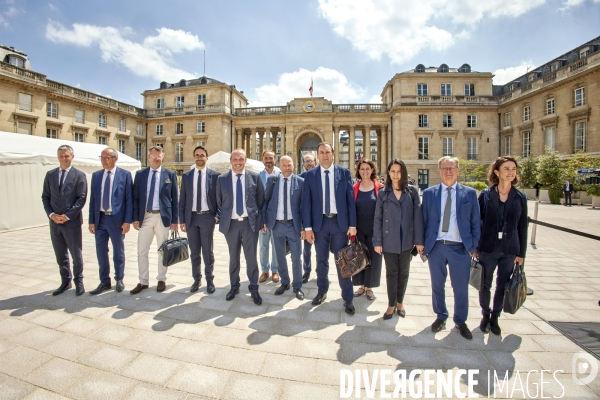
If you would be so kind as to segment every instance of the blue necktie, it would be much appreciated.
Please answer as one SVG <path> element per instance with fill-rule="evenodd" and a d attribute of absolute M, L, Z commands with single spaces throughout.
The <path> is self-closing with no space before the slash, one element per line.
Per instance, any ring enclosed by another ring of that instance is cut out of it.
<path fill-rule="evenodd" d="M 107 171 L 107 175 L 105 180 L 103 193 L 102 202 L 102 207 L 104 211 L 108 211 L 108 210 L 110 206 L 110 179 L 111 171 Z"/>
<path fill-rule="evenodd" d="M 65 169 L 61 169 L 61 174 L 59 182 L 59 193 L 61 192 L 65 177 L 66 171 Z"/>
<path fill-rule="evenodd" d="M 153 204 L 155 187 L 156 175 L 157 171 L 153 169 L 153 174 L 151 180 L 150 190 L 149 191 L 147 204 L 146 211 L 151 212 L 152 212 L 153 208 Z"/>
<path fill-rule="evenodd" d="M 242 174 L 237 174 L 238 179 L 236 185 L 236 211 L 237 215 L 241 217 L 244 211 L 243 206 L 243 194 L 241 178 Z"/>
<path fill-rule="evenodd" d="M 284 178 L 284 184 L 283 188 L 284 194 L 283 198 L 284 204 L 283 214 L 284 214 L 283 218 L 284 222 L 288 220 L 287 216 L 288 214 L 288 178 Z"/>
<path fill-rule="evenodd" d="M 330 193 L 329 170 L 325 170 L 325 199 L 325 214 L 328 214 L 327 215 L 331 213 L 331 208 L 330 203 L 331 197 Z"/>
<path fill-rule="evenodd" d="M 202 211 L 201 207 L 202 179 L 202 171 L 198 171 L 197 188 L 197 192 L 196 211 L 198 212 Z"/>

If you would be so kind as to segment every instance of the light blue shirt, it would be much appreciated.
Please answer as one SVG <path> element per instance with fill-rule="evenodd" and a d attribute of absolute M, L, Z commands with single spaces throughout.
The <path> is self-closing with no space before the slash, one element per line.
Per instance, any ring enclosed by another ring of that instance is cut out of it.
<path fill-rule="evenodd" d="M 444 214 L 445 206 L 447 200 L 448 194 L 448 186 L 441 183 L 441 194 L 440 227 L 439 225 L 437 240 L 445 240 L 457 242 L 462 242 L 462 241 L 458 227 L 457 219 L 456 204 L 456 195 L 457 183 L 452 185 L 451 200 L 452 200 L 451 207 L 451 213 L 450 215 L 448 232 L 442 232 L 442 227 L 444 218 Z"/>
<path fill-rule="evenodd" d="M 323 196 L 323 213 L 325 213 L 326 207 L 325 203 L 326 183 L 326 177 L 325 170 L 329 170 L 328 179 L 330 190 L 330 213 L 337 214 L 337 210 L 335 194 L 334 172 L 335 170 L 333 163 L 329 168 L 320 167 L 321 177 Z"/>
<path fill-rule="evenodd" d="M 284 186 L 285 180 L 284 182 L 285 177 L 281 174 L 278 179 L 280 180 L 279 185 L 278 202 L 276 220 L 285 220 L 284 213 Z M 288 178 L 287 187 L 287 219 L 292 221 L 291 196 L 291 179 L 293 175 L 292 173 Z"/>
<path fill-rule="evenodd" d="M 154 192 L 153 194 L 149 193 L 151 184 L 151 180 L 155 170 L 150 167 L 148 180 L 147 185 L 147 200 L 149 201 L 150 197 L 152 197 L 152 210 L 160 210 L 159 203 L 160 178 L 162 167 L 159 167 L 156 171 L 155 178 L 156 182 Z"/>
<path fill-rule="evenodd" d="M 243 211 L 242 215 L 238 215 L 236 209 L 237 184 L 238 177 L 236 173 L 232 169 L 231 172 L 232 181 L 233 193 L 232 191 L 233 199 L 233 205 L 231 218 L 234 219 L 248 217 L 248 214 L 246 206 L 246 200 L 245 196 L 246 182 L 245 184 L 246 173 L 245 168 L 241 173 L 242 176 L 240 177 L 242 186 Z"/>

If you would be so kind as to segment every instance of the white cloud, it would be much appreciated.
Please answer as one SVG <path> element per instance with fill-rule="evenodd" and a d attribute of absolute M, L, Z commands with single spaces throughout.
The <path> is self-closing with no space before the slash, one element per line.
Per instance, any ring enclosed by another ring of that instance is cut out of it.
<path fill-rule="evenodd" d="M 559 11 L 564 11 L 572 7 L 575 7 L 580 5 L 584 3 L 587 0 L 568 0 L 562 3 L 564 7 L 559 8 Z M 594 3 L 600 3 L 600 0 L 593 0 Z"/>
<path fill-rule="evenodd" d="M 370 104 L 380 104 L 382 103 L 381 96 L 379 95 L 374 95 L 370 98 L 369 103 Z"/>
<path fill-rule="evenodd" d="M 382 55 L 386 55 L 394 64 L 401 64 L 413 58 L 423 50 L 441 51 L 455 45 L 455 39 L 464 40 L 470 36 L 470 32 L 483 18 L 517 17 L 547 1 L 545 0 L 531 0 L 527 1 L 517 0 L 433 0 L 429 1 L 415 0 L 319 0 L 320 13 L 331 25 L 335 33 L 351 42 L 354 48 L 367 54 L 370 59 L 380 60 Z M 436 26 L 436 21 L 443 21 L 449 27 L 443 28 Z"/>
<path fill-rule="evenodd" d="M 57 22 L 49 20 L 46 29 L 46 38 L 54 42 L 73 44 L 79 46 L 89 47 L 96 43 L 100 48 L 102 61 L 109 63 L 114 63 L 122 65 L 138 76 L 149 77 L 162 81 L 174 81 L 193 78 L 193 74 L 169 65 L 173 62 L 171 58 L 172 54 L 204 48 L 203 42 L 199 40 L 197 36 L 187 32 L 165 28 L 157 29 L 157 35 L 146 37 L 142 43 L 137 43 L 123 37 L 123 35 L 134 35 L 132 29 L 127 27 L 118 29 L 113 27 L 101 27 L 83 24 L 73 24 L 73 29 L 69 30 Z"/>
<path fill-rule="evenodd" d="M 528 60 L 529 61 L 523 61 L 520 65 L 503 69 L 499 69 L 494 72 L 493 84 L 498 85 L 504 85 L 521 76 L 528 72 L 528 66 L 530 69 L 534 65 L 532 61 Z"/>
<path fill-rule="evenodd" d="M 57 11 L 58 9 L 58 7 L 57 7 L 53 4 L 52 3 L 48 3 L 49 8 L 53 11 Z"/>
<path fill-rule="evenodd" d="M 255 95 L 250 101 L 250 107 L 257 107 L 279 105 L 283 105 L 297 97 L 310 97 L 309 89 L 312 77 L 313 83 L 313 97 L 324 97 L 334 103 L 351 103 L 359 99 L 364 95 L 365 91 L 357 85 L 350 83 L 343 73 L 336 70 L 320 66 L 314 71 L 310 71 L 302 68 L 294 72 L 283 73 L 279 78 L 277 84 L 268 84 L 255 89 Z"/>

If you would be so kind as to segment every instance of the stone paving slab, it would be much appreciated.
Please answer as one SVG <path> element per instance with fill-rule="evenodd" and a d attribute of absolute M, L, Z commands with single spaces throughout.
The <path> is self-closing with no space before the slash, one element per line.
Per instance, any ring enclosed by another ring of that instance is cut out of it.
<path fill-rule="evenodd" d="M 428 265 L 413 259 L 405 304 L 408 316 L 384 322 L 381 317 L 387 302 L 385 278 L 374 291 L 376 299 L 370 302 L 363 296 L 355 299 L 356 315 L 345 315 L 332 257 L 329 264 L 331 285 L 326 303 L 313 308 L 309 301 L 318 293 L 314 274 L 303 288 L 307 300 L 298 301 L 290 290 L 279 297 L 273 294 L 278 285 L 270 281 L 259 286 L 264 305 L 256 307 L 247 293 L 247 281 L 243 271 L 241 293 L 230 303 L 223 298 L 229 289 L 227 247 L 222 234 L 215 232 L 215 294 L 208 295 L 204 286 L 195 294 L 188 292 L 192 281 L 188 262 L 169 267 L 166 292 L 156 293 L 156 256 L 150 259 L 150 288 L 133 297 L 128 292 L 138 283 L 136 259 L 136 230 L 126 235 L 126 292 L 109 291 L 98 296 L 75 297 L 73 289 L 56 298 L 50 294 L 60 284 L 47 226 L 0 234 L 0 253 L 4 259 L 0 267 L 0 399 L 209 399 L 325 399 L 340 398 L 340 370 L 362 371 L 370 377 L 379 370 L 405 370 L 407 374 L 428 368 L 454 372 L 463 369 L 480 369 L 475 391 L 485 398 L 495 370 L 500 376 L 509 370 L 507 387 L 517 387 L 529 371 L 545 369 L 558 372 L 544 390 L 544 396 L 570 398 L 600 398 L 600 376 L 587 385 L 574 384 L 572 359 L 581 349 L 545 321 L 600 322 L 600 262 L 597 257 L 598 242 L 539 226 L 535 246 L 529 246 L 526 262 L 528 285 L 536 291 L 517 314 L 501 316 L 502 336 L 484 335 L 478 330 L 479 314 L 477 291 L 469 289 L 470 316 L 467 321 L 473 332 L 473 341 L 464 340 L 450 322 L 442 333 L 431 333 L 430 326 L 435 317 L 431 309 L 431 292 Z M 538 220 L 600 235 L 600 211 L 585 207 L 566 207 L 540 204 Z M 93 236 L 84 232 L 85 285 L 88 292 L 99 284 Z M 497 398 L 534 398 L 519 391 L 497 393 Z M 460 390 L 467 390 L 466 379 L 460 379 Z M 416 381 L 424 383 L 423 372 L 416 374 Z M 368 397 L 363 386 L 360 398 Z M 449 310 L 454 300 L 447 298 Z M 531 216 L 534 204 L 528 203 Z M 447 294 L 452 292 L 448 281 Z"/>

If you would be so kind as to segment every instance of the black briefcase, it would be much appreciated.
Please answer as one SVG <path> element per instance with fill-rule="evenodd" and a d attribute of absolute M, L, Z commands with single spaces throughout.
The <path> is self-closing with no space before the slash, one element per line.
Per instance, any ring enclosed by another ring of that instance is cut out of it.
<path fill-rule="evenodd" d="M 164 268 L 185 260 L 189 259 L 188 238 L 181 238 L 177 231 L 171 231 L 171 238 L 163 243 L 159 248 L 158 251 L 161 254 Z"/>

